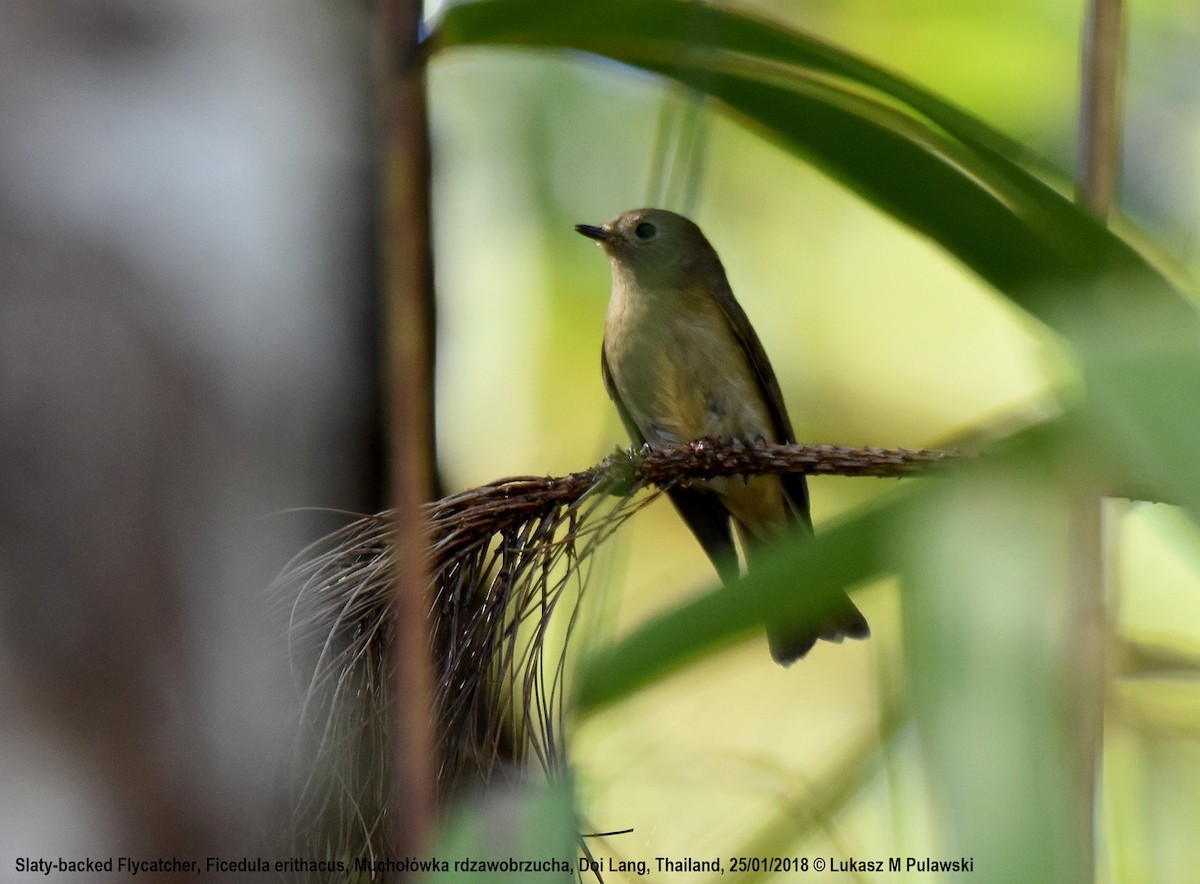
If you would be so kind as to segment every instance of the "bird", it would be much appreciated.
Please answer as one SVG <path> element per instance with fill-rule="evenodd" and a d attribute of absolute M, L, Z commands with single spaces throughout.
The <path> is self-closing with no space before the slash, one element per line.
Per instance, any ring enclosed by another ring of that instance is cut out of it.
<path fill-rule="evenodd" d="M 602 380 L 635 446 L 664 447 L 707 438 L 792 443 L 796 441 L 779 385 L 763 346 L 732 291 L 720 258 L 699 227 L 686 217 L 659 207 L 624 211 L 603 225 L 576 224 L 575 231 L 597 242 L 609 259 L 613 279 L 601 351 Z M 668 496 L 726 585 L 741 575 L 730 523 L 736 529 L 751 571 L 764 543 L 788 531 L 813 534 L 806 476 L 796 474 L 718 477 L 671 488 Z M 819 638 L 835 642 L 869 637 L 868 622 L 844 591 L 818 622 L 805 625 L 767 623 L 767 640 L 772 658 L 784 667 L 805 656 Z"/>

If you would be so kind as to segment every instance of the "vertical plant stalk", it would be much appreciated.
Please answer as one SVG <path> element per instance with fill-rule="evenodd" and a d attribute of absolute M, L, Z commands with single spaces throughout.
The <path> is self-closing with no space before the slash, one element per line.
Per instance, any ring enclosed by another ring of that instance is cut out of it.
<path fill-rule="evenodd" d="M 421 505 L 433 498 L 436 485 L 433 412 L 434 329 L 435 325 L 430 186 L 431 165 L 423 56 L 419 45 L 422 16 L 422 0 L 381 0 L 379 10 L 384 68 L 380 91 L 381 103 L 383 200 L 380 226 L 384 314 L 386 318 L 385 361 L 389 411 L 387 420 L 394 516 L 394 601 L 389 646 L 389 691 L 392 722 L 392 793 L 388 809 L 390 845 L 396 856 L 416 856 L 429 848 L 437 819 L 436 748 L 433 724 L 434 672 L 431 642 L 427 527 Z"/>
<path fill-rule="evenodd" d="M 1094 484 L 1086 482 L 1077 492 L 1073 510 L 1071 595 L 1067 622 L 1070 629 L 1066 659 L 1072 670 L 1072 695 L 1074 699 L 1076 812 L 1079 828 L 1079 882 L 1095 880 L 1096 829 L 1103 747 L 1106 694 L 1110 669 L 1106 664 L 1110 626 L 1106 602 L 1110 532 L 1106 530 L 1105 504 Z M 1124 14 L 1122 0 L 1088 0 L 1081 50 L 1081 97 L 1078 137 L 1079 165 L 1076 200 L 1102 220 L 1106 219 L 1116 198 L 1120 165 L 1121 88 L 1124 48 Z"/>
<path fill-rule="evenodd" d="M 1072 705 L 1073 753 L 1075 768 L 1071 773 L 1076 792 L 1075 817 L 1077 824 L 1077 882 L 1092 882 L 1095 878 L 1095 861 L 1098 794 L 1101 772 L 1107 679 L 1106 659 L 1107 625 L 1105 598 L 1107 551 L 1103 500 L 1093 485 L 1085 481 L 1077 486 L 1071 513 L 1071 552 L 1070 581 L 1064 661 L 1068 669 L 1069 700 Z"/>
<path fill-rule="evenodd" d="M 1100 218 L 1106 218 L 1116 197 L 1120 156 L 1121 78 L 1124 54 L 1124 13 L 1122 0 L 1088 0 L 1081 52 L 1081 98 L 1078 135 L 1079 167 L 1077 201 Z"/>

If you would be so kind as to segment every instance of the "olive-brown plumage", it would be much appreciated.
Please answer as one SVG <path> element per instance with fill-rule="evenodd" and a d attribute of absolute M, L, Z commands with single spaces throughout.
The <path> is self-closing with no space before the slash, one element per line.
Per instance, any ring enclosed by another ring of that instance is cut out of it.
<path fill-rule="evenodd" d="M 597 241 L 609 257 L 612 270 L 612 292 L 607 314 L 602 355 L 603 380 L 634 443 L 658 447 L 705 438 L 763 439 L 783 443 L 795 441 L 777 381 L 759 339 L 733 294 L 718 256 L 694 222 L 667 210 L 646 208 L 626 211 L 602 226 L 576 225 L 576 231 Z M 730 523 L 736 527 L 752 568 L 760 543 L 796 526 L 811 533 L 807 487 L 803 474 L 771 476 L 715 478 L 670 491 L 671 499 L 726 583 L 739 574 Z M 807 653 L 817 639 L 866 638 L 868 623 L 845 595 L 822 626 L 800 629 L 768 625 L 768 636 L 772 657 L 785 666 Z"/>

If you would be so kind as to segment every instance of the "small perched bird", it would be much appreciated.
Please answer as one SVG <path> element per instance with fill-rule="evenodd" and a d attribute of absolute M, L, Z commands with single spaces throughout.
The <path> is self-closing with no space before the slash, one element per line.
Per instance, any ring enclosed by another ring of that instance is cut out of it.
<path fill-rule="evenodd" d="M 667 210 L 647 208 L 626 211 L 602 226 L 576 224 L 576 232 L 598 241 L 610 260 L 613 279 L 602 350 L 603 380 L 635 445 L 658 447 L 715 437 L 788 443 L 795 441 L 778 383 L 758 337 L 731 290 L 718 255 L 694 222 Z M 803 474 L 708 479 L 670 490 L 670 498 L 726 583 L 738 577 L 738 561 L 729 524 L 732 517 L 751 567 L 761 543 L 790 529 L 812 532 L 806 480 Z M 785 666 L 806 654 L 818 638 L 838 642 L 844 637 L 866 638 L 869 624 L 845 594 L 821 624 L 803 628 L 767 624 L 769 647 L 774 660 Z"/>

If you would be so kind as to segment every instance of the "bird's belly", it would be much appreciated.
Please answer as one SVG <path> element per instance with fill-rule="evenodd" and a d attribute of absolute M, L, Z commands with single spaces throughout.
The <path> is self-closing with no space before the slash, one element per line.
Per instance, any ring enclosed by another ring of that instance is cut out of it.
<path fill-rule="evenodd" d="M 722 327 L 706 323 L 677 322 L 667 328 L 630 328 L 620 339 L 624 345 L 609 353 L 614 379 L 624 403 L 648 443 L 655 447 L 714 437 L 776 440 L 770 413 L 759 384 L 742 349 Z"/>
<path fill-rule="evenodd" d="M 611 313 L 606 331 L 606 354 L 615 385 L 625 407 L 644 439 L 653 448 L 706 438 L 779 441 L 765 395 L 748 357 L 721 315 L 707 314 L 707 300 L 691 316 L 678 316 L 665 323 L 651 322 L 646 314 L 632 309 Z M 774 536 L 787 527 L 787 513 L 781 482 L 777 476 L 740 477 L 735 476 L 696 481 L 691 484 L 715 493 L 743 531 L 758 540 Z"/>

